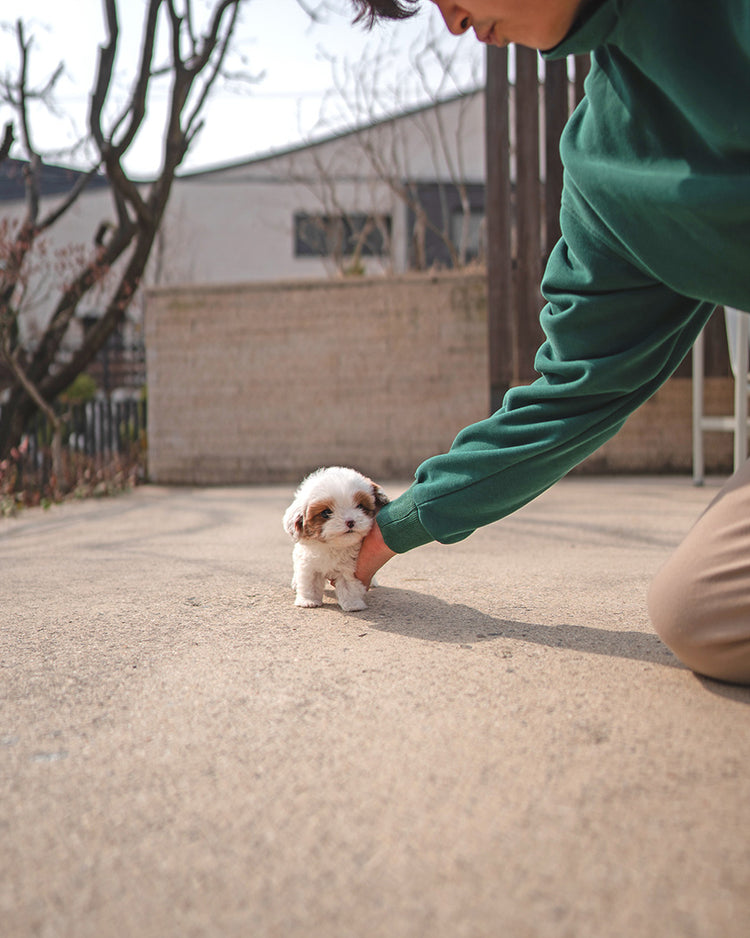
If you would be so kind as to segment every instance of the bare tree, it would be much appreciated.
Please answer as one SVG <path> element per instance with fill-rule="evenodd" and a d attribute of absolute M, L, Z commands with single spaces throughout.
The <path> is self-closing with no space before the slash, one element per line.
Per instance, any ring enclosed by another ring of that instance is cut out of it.
<path fill-rule="evenodd" d="M 364 234 L 358 249 L 372 229 L 384 233 L 382 206 L 384 188 L 412 215 L 412 266 L 421 269 L 428 266 L 425 243 L 429 235 L 440 243 L 451 267 L 462 267 L 475 258 L 470 250 L 472 208 L 465 163 L 464 122 L 469 119 L 481 81 L 479 57 L 467 61 L 463 52 L 453 45 L 448 53 L 435 33 L 429 33 L 409 51 L 410 67 L 406 75 L 395 70 L 396 52 L 391 46 L 374 46 L 372 52 L 355 62 L 330 55 L 333 89 L 326 102 L 315 134 L 329 128 L 358 132 L 350 137 L 359 153 L 358 172 L 371 178 L 373 211 L 366 224 L 349 225 Z M 322 156 L 315 156 L 316 180 L 307 179 L 302 173 L 296 181 L 305 182 L 324 208 L 324 220 L 333 217 L 348 221 L 343 189 L 352 185 L 353 169 L 341 172 L 338 153 L 333 152 L 328 164 Z M 431 211 L 424 199 L 424 179 L 432 179 L 440 211 Z M 429 171 L 423 163 L 415 172 L 413 158 L 415 149 L 430 155 Z M 457 203 L 461 211 L 458 230 L 451 224 L 454 214 L 450 205 Z M 410 113 L 408 122 L 391 119 L 387 115 Z M 449 122 L 446 118 L 447 107 L 452 112 Z M 417 148 L 414 137 L 421 138 Z"/>
<path fill-rule="evenodd" d="M 291 180 L 310 192 L 323 210 L 303 213 L 295 221 L 295 238 L 304 243 L 340 276 L 365 273 L 364 257 L 376 253 L 380 266 L 392 272 L 390 218 L 382 203 L 382 185 L 365 181 L 364 188 L 355 181 L 352 185 L 350 169 L 337 165 L 335 156 L 312 147 L 301 162 L 291 155 L 289 162 Z M 370 205 L 369 211 L 362 211 L 363 205 Z"/>
<path fill-rule="evenodd" d="M 21 20 L 15 25 L 20 64 L 16 75 L 2 80 L 0 94 L 14 110 L 16 127 L 27 163 L 25 182 L 25 213 L 9 237 L 0 274 L 0 352 L 14 379 L 0 418 L 0 460 L 18 443 L 29 418 L 39 406 L 50 416 L 52 402 L 89 364 L 121 322 L 141 281 L 167 206 L 175 174 L 202 126 L 205 103 L 223 68 L 243 0 L 215 0 L 202 29 L 197 29 L 191 0 L 146 0 L 138 71 L 124 105 L 116 107 L 115 87 L 119 80 L 115 67 L 120 40 L 117 0 L 102 0 L 107 38 L 101 46 L 89 104 L 87 136 L 95 155 L 88 171 L 78 174 L 75 184 L 55 205 L 42 212 L 41 183 L 43 160 L 33 138 L 29 115 L 31 101 L 50 99 L 62 69 L 58 67 L 43 86 L 31 89 L 28 76 L 31 47 Z M 101 221 L 85 259 L 80 262 L 57 293 L 39 339 L 34 344 L 22 342 L 19 321 L 29 262 L 45 234 L 70 210 L 95 175 L 105 173 L 111 196 L 111 215 Z M 171 85 L 163 130 L 162 162 L 151 183 L 138 185 L 124 168 L 124 161 L 145 122 L 149 91 L 154 80 L 167 77 Z M 102 313 L 70 355 L 61 353 L 81 302 L 95 290 L 100 291 L 99 303 Z M 166 62 L 158 61 L 158 28 L 166 27 L 169 39 Z M 7 128 L 0 155 L 9 152 L 13 130 Z"/>

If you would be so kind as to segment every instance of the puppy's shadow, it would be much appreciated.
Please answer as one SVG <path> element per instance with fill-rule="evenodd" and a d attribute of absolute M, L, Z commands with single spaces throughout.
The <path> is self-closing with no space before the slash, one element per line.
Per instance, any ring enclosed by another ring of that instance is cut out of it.
<path fill-rule="evenodd" d="M 431 641 L 465 645 L 503 639 L 562 649 L 644 662 L 661 666 L 686 670 L 656 635 L 633 630 L 627 631 L 563 624 L 551 626 L 497 618 L 462 604 L 451 604 L 428 594 L 380 586 L 368 594 L 368 608 L 356 614 L 359 619 L 367 621 L 373 629 Z"/>

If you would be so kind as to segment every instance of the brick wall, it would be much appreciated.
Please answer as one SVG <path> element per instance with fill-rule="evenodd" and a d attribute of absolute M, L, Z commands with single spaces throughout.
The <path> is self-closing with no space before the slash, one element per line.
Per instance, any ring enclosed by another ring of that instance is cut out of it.
<path fill-rule="evenodd" d="M 690 378 L 672 378 L 636 412 L 632 414 L 620 432 L 586 460 L 576 471 L 595 473 L 688 473 L 692 471 L 692 382 Z M 711 432 L 704 435 L 705 473 L 731 473 L 733 459 L 733 442 L 731 434 Z M 705 413 L 729 415 L 733 412 L 733 386 L 730 378 L 705 378 L 704 403 Z"/>
<path fill-rule="evenodd" d="M 459 428 L 488 414 L 485 278 L 481 275 L 446 274 L 412 275 L 393 279 L 293 282 L 236 286 L 156 289 L 149 293 L 145 312 L 149 405 L 149 458 L 151 478 L 157 483 L 224 484 L 296 480 L 318 465 L 348 463 L 380 479 L 410 477 L 420 461 L 448 447 Z M 584 464 L 583 471 L 689 471 L 691 463 L 690 379 L 672 379 L 610 442 Z M 707 440 L 708 471 L 731 465 L 731 436 Z M 731 389 L 725 379 L 708 380 L 709 410 L 723 397 L 731 407 Z"/>
<path fill-rule="evenodd" d="M 149 404 L 149 457 L 151 477 L 157 482 L 208 484 L 295 480 L 306 471 L 325 464 L 351 464 L 381 478 L 411 475 L 418 462 L 447 447 L 461 426 L 486 415 L 488 397 L 484 277 L 444 275 L 438 277 L 406 276 L 396 279 L 324 281 L 242 285 L 237 287 L 155 290 L 147 296 L 146 333 Z"/>

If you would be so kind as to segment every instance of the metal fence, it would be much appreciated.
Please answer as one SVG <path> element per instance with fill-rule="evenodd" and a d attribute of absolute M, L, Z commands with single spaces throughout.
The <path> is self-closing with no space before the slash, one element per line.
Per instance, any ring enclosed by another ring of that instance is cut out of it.
<path fill-rule="evenodd" d="M 59 490 L 70 490 L 82 484 L 109 478 L 119 473 L 143 479 L 146 473 L 147 435 L 147 406 L 145 401 L 128 400 L 120 401 L 98 400 L 79 404 L 58 405 L 57 412 L 62 423 L 63 479 L 53 479 L 52 454 L 53 428 L 43 415 L 39 414 L 32 420 L 19 445 L 0 466 L 0 488 L 42 492 L 52 487 Z"/>

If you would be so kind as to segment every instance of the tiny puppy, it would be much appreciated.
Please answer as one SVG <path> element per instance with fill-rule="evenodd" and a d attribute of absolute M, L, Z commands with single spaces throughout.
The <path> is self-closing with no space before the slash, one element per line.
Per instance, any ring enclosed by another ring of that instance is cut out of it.
<path fill-rule="evenodd" d="M 318 469 L 303 480 L 283 518 L 283 526 L 294 540 L 292 588 L 296 590 L 295 605 L 303 607 L 322 606 L 326 579 L 334 584 L 339 605 L 343 611 L 350 612 L 365 609 L 365 587 L 354 573 L 361 542 L 371 529 L 378 510 L 389 501 L 382 489 L 357 471 L 342 466 Z"/>

